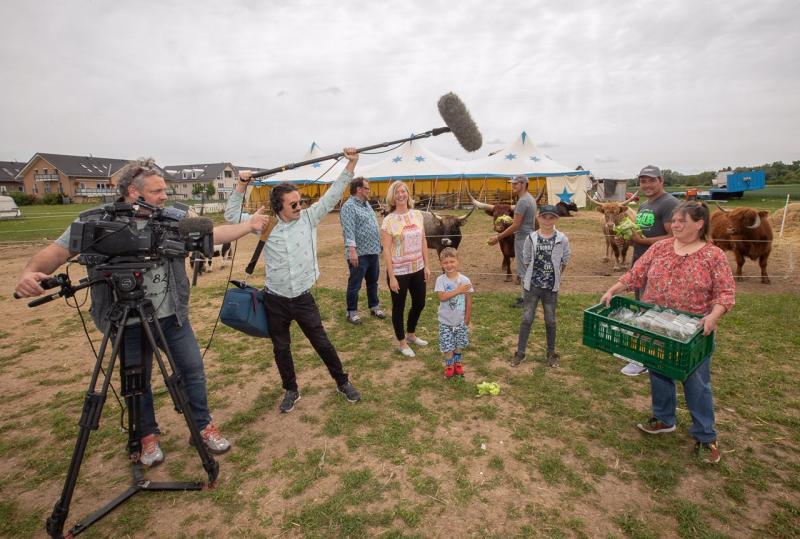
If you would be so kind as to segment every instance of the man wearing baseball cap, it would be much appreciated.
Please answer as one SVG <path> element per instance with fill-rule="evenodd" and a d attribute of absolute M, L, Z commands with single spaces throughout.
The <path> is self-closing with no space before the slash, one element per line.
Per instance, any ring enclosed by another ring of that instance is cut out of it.
<path fill-rule="evenodd" d="M 514 242 L 516 255 L 517 275 L 521 282 L 525 272 L 525 267 L 522 260 L 522 256 L 525 240 L 531 232 L 535 231 L 535 223 L 537 210 L 535 198 L 528 192 L 528 178 L 524 175 L 518 175 L 510 180 L 512 191 L 518 198 L 514 208 L 514 221 L 506 230 L 491 237 L 487 242 L 491 245 L 496 245 L 500 239 L 514 234 Z M 521 295 L 512 306 L 517 307 L 522 307 L 523 299 Z"/>
<path fill-rule="evenodd" d="M 647 197 L 646 203 L 641 204 L 635 215 L 630 215 L 641 229 L 642 234 L 634 233 L 630 239 L 633 246 L 632 265 L 647 251 L 651 245 L 660 240 L 671 236 L 671 224 L 672 212 L 679 202 L 676 198 L 664 190 L 664 179 L 661 171 L 657 166 L 649 165 L 642 168 L 638 176 L 639 186 L 639 192 Z M 630 362 L 621 371 L 624 375 L 635 376 L 647 372 L 646 368 Z M 641 290 L 636 289 L 635 294 L 639 300 Z"/>

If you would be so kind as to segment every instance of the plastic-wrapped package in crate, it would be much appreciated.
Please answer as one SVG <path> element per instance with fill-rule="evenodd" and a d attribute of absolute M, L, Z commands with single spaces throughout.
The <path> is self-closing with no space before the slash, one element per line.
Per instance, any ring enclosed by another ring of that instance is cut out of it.
<path fill-rule="evenodd" d="M 588 346 L 635 361 L 662 375 L 684 381 L 714 349 L 714 334 L 703 336 L 699 316 L 685 312 L 662 308 L 621 296 L 614 296 L 610 308 L 600 303 L 584 311 L 583 343 Z"/>

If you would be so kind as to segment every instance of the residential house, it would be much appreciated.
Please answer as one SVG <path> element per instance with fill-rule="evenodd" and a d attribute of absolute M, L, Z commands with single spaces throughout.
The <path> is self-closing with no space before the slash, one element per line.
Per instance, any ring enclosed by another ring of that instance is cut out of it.
<path fill-rule="evenodd" d="M 47 194 L 60 194 L 66 202 L 87 202 L 91 199 L 111 197 L 116 195 L 115 187 L 121 168 L 129 162 L 126 160 L 97 157 L 38 153 L 22 168 L 17 177 L 22 180 L 25 192 L 40 198 Z"/>
<path fill-rule="evenodd" d="M 230 196 L 237 180 L 238 172 L 235 166 L 230 163 L 210 163 L 206 164 L 174 165 L 164 166 L 165 177 L 171 198 L 181 200 L 193 199 L 201 197 L 193 195 L 193 190 L 196 185 L 201 184 L 205 185 L 211 183 L 215 189 L 214 199 L 225 200 Z"/>
<path fill-rule="evenodd" d="M 17 178 L 18 175 L 24 167 L 26 163 L 13 161 L 0 161 L 0 195 L 8 195 L 13 192 L 24 192 L 23 182 L 21 178 Z"/>

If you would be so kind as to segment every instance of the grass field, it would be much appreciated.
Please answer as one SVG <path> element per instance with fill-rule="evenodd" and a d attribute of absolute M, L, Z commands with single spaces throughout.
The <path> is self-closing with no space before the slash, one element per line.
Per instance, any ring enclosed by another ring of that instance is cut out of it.
<path fill-rule="evenodd" d="M 293 348 L 304 399 L 288 417 L 276 413 L 280 392 L 268 342 L 247 338 L 227 329 L 218 331 L 207 366 L 212 407 L 236 449 L 221 458 L 222 479 L 218 488 L 207 492 L 141 496 L 121 507 L 86 533 L 87 537 L 169 533 L 175 537 L 505 537 L 604 537 L 651 538 L 800 537 L 800 364 L 800 334 L 795 330 L 797 295 L 739 295 L 737 307 L 721 322 L 712 368 L 722 462 L 716 467 L 694 461 L 686 429 L 691 422 L 680 390 L 678 433 L 648 438 L 633 427 L 650 416 L 648 378 L 627 379 L 619 374 L 620 361 L 581 345 L 581 310 L 597 301 L 596 295 L 566 295 L 559 298 L 558 348 L 562 355 L 562 369 L 549 370 L 542 362 L 542 323 L 535 321 L 528 360 L 515 370 L 506 364 L 519 325 L 519 311 L 507 308 L 514 295 L 488 292 L 475 298 L 471 343 L 465 354 L 466 380 L 443 381 L 435 341 L 410 361 L 390 350 L 388 322 L 369 320 L 357 328 L 323 314 L 326 327 L 364 399 L 354 406 L 337 397 L 320 362 L 295 326 Z M 66 471 L 89 369 L 74 362 L 62 373 L 33 362 L 52 335 L 75 334 L 77 327 L 64 320 L 51 327 L 39 320 L 40 335 L 12 345 L 7 334 L 1 336 L 0 373 L 41 389 L 41 402 L 0 415 L 0 535 L 16 537 L 40 534 L 54 500 L 30 498 L 40 488 L 56 494 Z M 90 496 L 92 508 L 127 482 L 116 404 L 110 400 L 100 430 L 93 435 L 77 496 Z M 177 481 L 201 477 L 197 456 L 186 447 L 179 424 L 165 439 L 167 473 Z M 192 311 L 201 344 L 208 339 L 214 314 L 222 289 L 217 286 L 193 291 Z M 340 312 L 344 292 L 317 288 L 314 293 L 323 313 Z M 435 304 L 425 309 L 418 333 L 435 337 Z M 486 380 L 500 383 L 500 396 L 476 398 L 475 383 Z M 158 396 L 159 418 L 173 415 L 163 391 Z M 1 395 L 5 409 L 23 394 Z"/>
<path fill-rule="evenodd" d="M 755 207 L 762 209 L 774 210 L 783 207 L 786 201 L 787 194 L 790 195 L 790 202 L 800 202 L 800 184 L 789 184 L 785 185 L 768 185 L 763 189 L 755 191 L 745 191 L 742 198 L 738 198 L 730 199 L 721 203 L 728 207 L 739 207 L 744 206 Z M 669 191 L 685 191 L 686 187 L 670 187 Z M 707 190 L 709 187 L 703 187 L 699 190 Z"/>
<path fill-rule="evenodd" d="M 14 220 L 0 221 L 0 242 L 46 240 L 52 240 L 58 237 L 80 212 L 95 207 L 97 204 L 74 204 L 61 206 L 49 206 L 39 205 L 22 207 L 23 218 Z M 788 193 L 791 197 L 791 202 L 800 201 L 800 184 L 796 185 L 774 185 L 758 191 L 746 192 L 742 199 L 732 199 L 724 203 L 728 207 L 749 206 L 772 210 L 783 207 Z M 218 223 L 223 222 L 222 214 L 212 214 L 208 216 Z M 683 188 L 675 188 L 672 190 L 683 190 Z"/>
<path fill-rule="evenodd" d="M 88 209 L 95 208 L 99 204 L 72 204 L 68 205 L 37 205 L 21 207 L 23 217 L 19 219 L 0 221 L 0 242 L 11 242 L 43 240 L 52 240 L 58 238 L 61 234 L 80 213 Z M 210 214 L 209 217 L 218 222 L 223 222 L 222 214 Z"/>

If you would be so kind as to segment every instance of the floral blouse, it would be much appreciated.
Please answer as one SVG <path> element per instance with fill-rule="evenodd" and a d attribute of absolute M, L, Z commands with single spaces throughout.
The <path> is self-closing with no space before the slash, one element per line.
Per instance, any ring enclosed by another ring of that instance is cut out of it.
<path fill-rule="evenodd" d="M 380 229 L 392 236 L 391 256 L 394 275 L 404 275 L 414 273 L 424 268 L 424 260 L 423 249 L 427 249 L 424 227 L 424 218 L 420 211 L 412 209 L 403 214 L 391 213 L 384 218 Z"/>
<path fill-rule="evenodd" d="M 703 315 L 710 313 L 713 305 L 718 304 L 729 310 L 735 305 L 735 283 L 727 258 L 722 250 L 709 243 L 694 253 L 687 255 L 679 255 L 674 252 L 674 238 L 668 238 L 656 242 L 637 261 L 630 271 L 621 277 L 619 281 L 632 289 L 645 288 L 641 297 L 643 302 Z"/>

